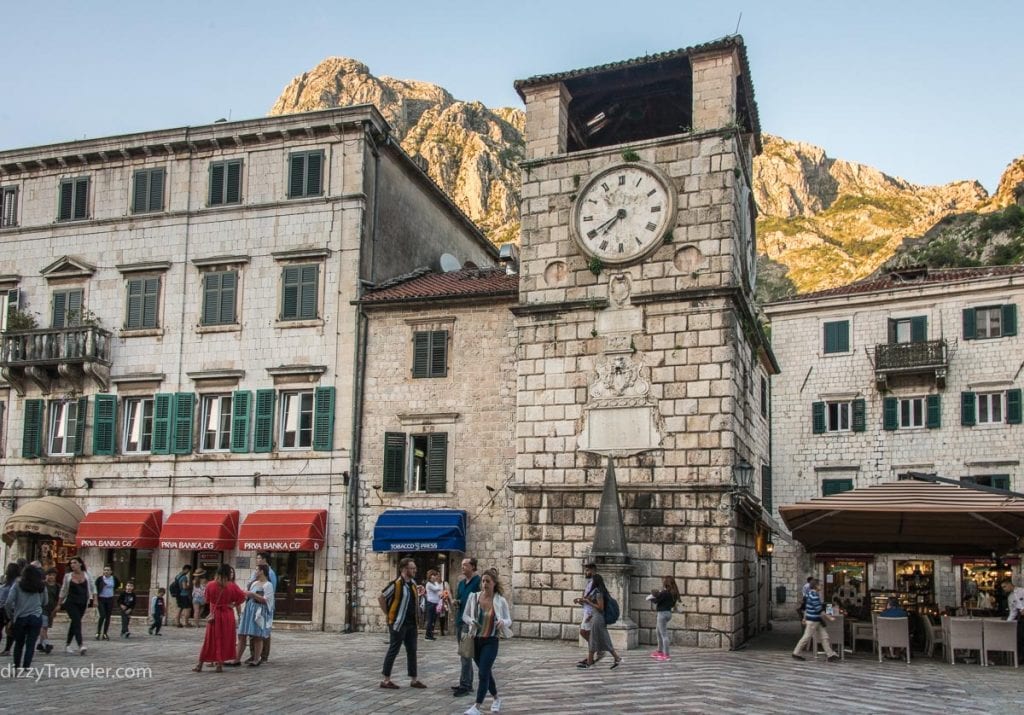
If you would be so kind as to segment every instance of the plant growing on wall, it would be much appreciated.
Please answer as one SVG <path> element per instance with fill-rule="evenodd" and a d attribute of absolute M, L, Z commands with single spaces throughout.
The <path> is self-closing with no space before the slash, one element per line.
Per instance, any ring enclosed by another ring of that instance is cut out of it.
<path fill-rule="evenodd" d="M 635 162 L 640 161 L 641 157 L 637 152 L 630 148 L 627 148 L 622 151 L 621 156 L 623 160 L 627 162 Z"/>
<path fill-rule="evenodd" d="M 8 312 L 7 327 L 7 331 L 31 330 L 38 327 L 38 320 L 34 314 L 18 309 L 13 309 Z"/>
<path fill-rule="evenodd" d="M 602 271 L 604 266 L 603 262 L 600 258 L 595 256 L 596 257 L 591 257 L 588 263 L 588 268 L 595 276 L 599 276 Z"/>

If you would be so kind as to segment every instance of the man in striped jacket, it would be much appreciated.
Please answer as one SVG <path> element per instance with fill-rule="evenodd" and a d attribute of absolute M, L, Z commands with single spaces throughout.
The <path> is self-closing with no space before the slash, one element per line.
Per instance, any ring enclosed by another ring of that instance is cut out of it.
<path fill-rule="evenodd" d="M 400 687 L 391 680 L 391 673 L 394 662 L 403 644 L 406 650 L 408 674 L 411 679 L 410 687 L 419 688 L 427 687 L 417 679 L 417 603 L 419 590 L 414 580 L 417 568 L 413 558 L 404 558 L 399 563 L 400 575 L 383 590 L 378 601 L 386 617 L 389 633 L 389 646 L 383 665 L 383 679 L 380 684 L 381 688 L 396 689 Z"/>
<path fill-rule="evenodd" d="M 819 590 L 819 579 L 812 579 L 805 597 L 805 608 L 802 623 L 805 629 L 792 654 L 793 659 L 804 661 L 804 656 L 800 654 L 811 642 L 816 633 L 824 647 L 830 662 L 836 661 L 840 658 L 832 649 L 829 636 L 822 619 L 835 620 L 825 613 Z"/>

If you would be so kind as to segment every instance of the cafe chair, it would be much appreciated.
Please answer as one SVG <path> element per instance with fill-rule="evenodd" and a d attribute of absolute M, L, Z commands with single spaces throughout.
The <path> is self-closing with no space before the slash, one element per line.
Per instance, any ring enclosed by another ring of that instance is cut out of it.
<path fill-rule="evenodd" d="M 876 621 L 878 617 L 876 613 L 872 613 L 872 622 L 860 621 L 851 623 L 851 629 L 852 649 L 856 652 L 857 641 L 862 640 L 870 641 L 873 650 L 875 645 L 876 637 Z"/>
<path fill-rule="evenodd" d="M 832 646 L 837 652 L 842 660 L 845 660 L 844 616 L 840 614 L 833 617 L 835 619 L 830 622 L 824 614 L 822 623 L 828 635 Z M 812 638 L 812 649 L 815 659 L 817 659 L 819 642 L 820 643 L 817 630 Z"/>
<path fill-rule="evenodd" d="M 1017 634 L 1017 623 L 1013 621 L 990 620 L 986 619 L 983 623 L 983 663 L 987 665 L 989 652 L 1012 652 L 1014 668 L 1019 667 L 1016 638 Z"/>
<path fill-rule="evenodd" d="M 927 657 L 932 658 L 936 646 L 942 644 L 945 652 L 945 639 L 943 625 L 933 625 L 927 615 L 923 614 L 917 614 L 920 626 L 925 637 L 925 649 Z"/>
<path fill-rule="evenodd" d="M 955 664 L 955 655 L 957 650 L 978 651 L 981 664 L 985 666 L 985 660 L 983 652 L 983 621 L 979 619 L 961 618 L 950 618 L 950 634 L 949 651 L 951 664 Z"/>
<path fill-rule="evenodd" d="M 883 648 L 903 648 L 906 655 L 906 661 L 909 665 L 911 659 L 910 650 L 909 621 L 908 617 L 891 618 L 878 616 L 876 623 L 876 644 L 878 651 L 879 662 L 883 661 Z"/>

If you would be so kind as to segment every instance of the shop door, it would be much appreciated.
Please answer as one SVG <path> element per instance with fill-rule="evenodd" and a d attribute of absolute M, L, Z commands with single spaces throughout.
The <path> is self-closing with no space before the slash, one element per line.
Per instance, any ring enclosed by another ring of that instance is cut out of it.
<path fill-rule="evenodd" d="M 130 580 L 134 582 L 137 601 L 136 610 L 138 613 L 141 604 L 148 604 L 148 598 L 151 582 L 152 556 L 152 550 L 146 549 L 112 549 L 107 551 L 107 563 L 112 566 L 113 574 L 123 585 Z"/>
<path fill-rule="evenodd" d="M 311 621 L 313 612 L 313 581 L 315 553 L 310 551 L 273 553 L 270 563 L 278 578 L 278 585 L 275 594 L 275 620 Z"/>

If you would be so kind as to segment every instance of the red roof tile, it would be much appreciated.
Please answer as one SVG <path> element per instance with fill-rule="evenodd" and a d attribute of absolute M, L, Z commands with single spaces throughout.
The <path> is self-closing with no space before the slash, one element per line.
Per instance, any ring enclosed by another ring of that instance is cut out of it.
<path fill-rule="evenodd" d="M 372 304 L 452 298 L 485 297 L 517 297 L 519 275 L 507 274 L 504 268 L 483 268 L 466 268 L 456 271 L 444 273 L 426 272 L 422 269 L 384 284 L 365 293 L 362 302 Z"/>
<path fill-rule="evenodd" d="M 896 271 L 878 276 L 873 276 L 842 286 L 804 294 L 800 294 L 775 302 L 779 304 L 825 298 L 906 289 L 980 279 L 1019 275 L 1024 275 L 1024 264 L 1016 265 L 960 268 L 923 269 L 919 271 L 905 270 Z"/>

